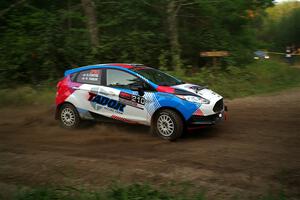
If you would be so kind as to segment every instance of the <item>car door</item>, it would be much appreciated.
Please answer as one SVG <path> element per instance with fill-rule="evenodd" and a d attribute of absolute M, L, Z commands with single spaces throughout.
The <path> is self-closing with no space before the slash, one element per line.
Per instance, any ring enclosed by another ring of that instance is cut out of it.
<path fill-rule="evenodd" d="M 120 120 L 127 122 L 139 123 L 144 124 L 150 124 L 149 117 L 149 113 L 147 109 L 147 106 L 151 100 L 151 96 L 150 93 L 153 93 L 152 89 L 140 78 L 126 71 L 121 70 L 117 69 L 106 69 L 106 86 L 111 89 L 110 93 L 106 96 L 110 99 L 118 100 L 117 101 L 121 106 L 117 105 L 113 111 L 111 117 Z M 138 94 L 140 93 L 132 88 L 143 87 L 144 94 Z"/>

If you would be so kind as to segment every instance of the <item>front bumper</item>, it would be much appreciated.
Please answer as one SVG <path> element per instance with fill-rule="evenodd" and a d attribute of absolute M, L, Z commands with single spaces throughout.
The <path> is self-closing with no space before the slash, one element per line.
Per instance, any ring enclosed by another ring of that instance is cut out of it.
<path fill-rule="evenodd" d="M 191 125 L 195 126 L 196 125 L 212 125 L 216 124 L 225 119 L 225 113 L 223 112 L 221 112 L 219 113 L 207 116 L 198 116 L 194 115 L 188 120 L 188 124 Z"/>
<path fill-rule="evenodd" d="M 225 105 L 225 109 L 222 110 L 222 111 L 212 115 L 207 116 L 203 116 L 193 115 L 187 122 L 188 126 L 200 126 L 205 125 L 203 126 L 209 125 L 213 125 L 225 120 L 226 120 L 227 112 L 227 108 Z"/>

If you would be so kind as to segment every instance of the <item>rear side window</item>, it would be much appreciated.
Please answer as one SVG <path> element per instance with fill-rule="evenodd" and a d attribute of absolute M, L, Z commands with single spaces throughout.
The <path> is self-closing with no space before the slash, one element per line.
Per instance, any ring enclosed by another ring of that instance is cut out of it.
<path fill-rule="evenodd" d="M 87 70 L 79 72 L 74 79 L 75 82 L 83 83 L 87 84 L 91 84 L 100 85 L 101 83 L 102 74 L 102 70 L 100 69 L 90 69 L 92 70 Z"/>

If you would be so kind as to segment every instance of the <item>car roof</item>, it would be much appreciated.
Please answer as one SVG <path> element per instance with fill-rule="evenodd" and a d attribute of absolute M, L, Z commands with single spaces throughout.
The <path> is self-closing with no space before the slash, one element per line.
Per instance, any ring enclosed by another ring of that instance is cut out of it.
<path fill-rule="evenodd" d="M 105 64 L 98 64 L 85 66 L 72 69 L 68 70 L 65 71 L 64 75 L 67 76 L 67 75 L 82 71 L 92 69 L 103 68 L 110 67 L 114 67 L 127 69 L 131 69 L 140 67 L 144 67 L 144 65 L 142 64 L 135 64 L 119 63 L 109 63 Z"/>

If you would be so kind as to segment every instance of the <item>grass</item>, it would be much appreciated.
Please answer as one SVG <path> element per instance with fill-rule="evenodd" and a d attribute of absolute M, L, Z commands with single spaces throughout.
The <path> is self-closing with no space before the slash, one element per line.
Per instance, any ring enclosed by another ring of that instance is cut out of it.
<path fill-rule="evenodd" d="M 169 193 L 165 191 L 155 189 L 147 184 L 132 184 L 127 186 L 113 185 L 106 189 L 95 191 L 88 190 L 84 189 L 79 189 L 71 187 L 56 188 L 50 187 L 43 187 L 32 189 L 20 190 L 14 198 L 16 200 L 53 200 L 51 199 L 60 200 L 180 200 L 204 200 L 204 196 L 200 193 L 196 195 L 188 197 L 179 194 L 175 195 Z"/>
<path fill-rule="evenodd" d="M 228 67 L 223 69 L 217 68 L 206 68 L 202 69 L 197 72 L 192 72 L 191 70 L 187 70 L 186 74 L 171 72 L 170 73 L 187 82 L 203 85 L 207 86 L 225 97 L 230 99 L 234 98 L 260 94 L 278 91 L 297 86 L 300 86 L 300 69 L 291 67 L 283 63 L 276 61 L 265 61 L 261 60 L 244 67 Z M 15 88 L 0 89 L 0 107 L 27 105 L 48 105 L 54 103 L 55 95 L 55 87 L 46 86 L 42 87 L 26 86 Z"/>
<path fill-rule="evenodd" d="M 208 86 L 210 88 L 224 96 L 231 99 L 234 98 L 260 94 L 278 91 L 297 86 L 300 86 L 300 69 L 291 67 L 286 64 L 277 61 L 263 60 L 258 61 L 244 67 L 228 67 L 224 69 L 216 68 L 206 68 L 202 69 L 198 72 L 194 73 L 190 71 L 187 73 L 192 75 L 173 73 L 176 76 L 187 82 Z"/>
<path fill-rule="evenodd" d="M 1 89 L 0 92 L 0 107 L 12 106 L 33 105 L 47 105 L 54 104 L 55 100 L 55 87 L 53 88 L 35 88 L 34 90 L 32 86 L 21 86 L 23 87 Z"/>
<path fill-rule="evenodd" d="M 206 200 L 208 199 L 204 193 L 202 192 L 191 194 L 184 192 L 170 192 L 159 189 L 159 190 L 147 184 L 132 184 L 127 186 L 115 185 L 110 186 L 106 189 L 98 190 L 91 190 L 81 189 L 70 187 L 63 187 L 59 188 L 49 187 L 42 187 L 34 189 L 22 189 L 14 196 L 13 200 Z M 274 194 L 269 193 L 260 197 L 254 198 L 257 200 L 287 200 L 286 195 L 282 192 Z M 239 200 L 238 197 L 233 199 Z M 250 199 L 253 199 L 251 196 Z"/>

